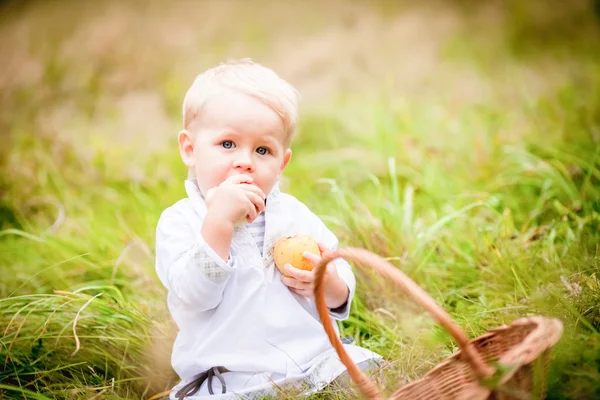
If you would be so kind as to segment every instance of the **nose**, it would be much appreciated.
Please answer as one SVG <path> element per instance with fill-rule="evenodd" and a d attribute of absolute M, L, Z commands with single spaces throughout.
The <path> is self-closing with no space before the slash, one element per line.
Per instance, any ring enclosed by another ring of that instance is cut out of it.
<path fill-rule="evenodd" d="M 245 172 L 254 172 L 254 165 L 252 160 L 249 156 L 245 155 L 236 159 L 233 164 L 233 168 Z"/>

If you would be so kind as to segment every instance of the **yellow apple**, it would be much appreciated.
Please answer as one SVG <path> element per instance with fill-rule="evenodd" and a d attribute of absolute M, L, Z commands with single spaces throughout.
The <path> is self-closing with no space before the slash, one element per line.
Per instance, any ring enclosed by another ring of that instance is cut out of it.
<path fill-rule="evenodd" d="M 290 264 L 296 268 L 309 271 L 313 269 L 313 264 L 302 256 L 304 252 L 309 252 L 317 255 L 321 254 L 318 246 L 315 240 L 308 235 L 304 234 L 296 235 L 279 239 L 274 246 L 274 261 L 276 266 L 284 276 L 288 276 L 284 272 L 284 267 L 286 264 Z"/>

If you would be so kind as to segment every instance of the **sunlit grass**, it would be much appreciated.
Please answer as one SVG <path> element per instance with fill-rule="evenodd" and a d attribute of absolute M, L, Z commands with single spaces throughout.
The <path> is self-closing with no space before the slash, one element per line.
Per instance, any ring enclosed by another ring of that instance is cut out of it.
<path fill-rule="evenodd" d="M 467 19 L 438 44 L 444 57 L 420 90 L 394 91 L 392 80 L 385 78 L 366 95 L 341 88 L 320 107 L 304 102 L 300 134 L 293 144 L 294 156 L 281 185 L 322 217 L 344 245 L 364 247 L 389 259 L 429 292 L 471 337 L 522 316 L 538 314 L 561 318 L 566 332 L 552 353 L 548 398 L 596 398 L 600 396 L 600 105 L 600 74 L 588 20 L 579 31 L 571 26 L 556 44 L 536 53 L 534 37 L 518 43 L 519 35 L 536 33 L 540 27 L 488 21 L 486 27 Z M 169 359 L 174 329 L 165 307 L 165 292 L 154 272 L 154 230 L 161 211 L 183 196 L 184 171 L 175 148 L 179 103 L 187 83 L 151 52 L 108 52 L 90 48 L 87 56 L 105 66 L 96 69 L 59 56 L 62 30 L 56 30 L 56 47 L 39 50 L 42 72 L 35 84 L 10 86 L 1 96 L 0 127 L 7 133 L 0 156 L 0 398 L 83 398 L 144 399 L 171 388 L 176 381 Z M 451 339 L 396 288 L 358 267 L 358 290 L 350 318 L 340 325 L 344 335 L 352 335 L 358 344 L 382 354 L 392 365 L 386 372 L 388 392 L 419 377 L 456 348 Z M 121 121 L 127 113 L 115 103 L 120 94 L 142 89 L 153 95 L 136 97 L 143 107 L 159 107 L 160 116 L 148 115 L 141 125 Z M 130 72 L 139 69 L 135 55 L 146 62 L 144 71 L 124 84 L 114 76 L 121 67 Z M 244 50 L 268 48 L 264 34 L 255 25 L 244 40 L 257 42 Z M 357 396 L 350 389 L 319 394 L 312 398 L 345 399 Z M 159 138 L 139 130 L 173 126 Z M 566 58 L 567 38 L 580 40 Z M 515 4 L 521 24 L 528 13 Z M 577 8 L 568 15 L 582 18 Z M 469 29 L 486 32 L 474 37 Z"/>

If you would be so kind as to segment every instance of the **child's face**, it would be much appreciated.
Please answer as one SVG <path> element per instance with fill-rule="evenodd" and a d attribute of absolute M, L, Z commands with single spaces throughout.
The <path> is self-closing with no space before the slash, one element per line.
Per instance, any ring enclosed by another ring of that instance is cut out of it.
<path fill-rule="evenodd" d="M 185 164 L 194 169 L 199 188 L 204 196 L 210 189 L 222 183 L 225 179 L 238 174 L 246 174 L 253 178 L 254 183 L 267 195 L 268 195 L 289 161 L 291 156 L 291 151 L 285 144 L 285 134 L 283 122 L 278 114 L 260 101 L 250 96 L 233 91 L 224 91 L 208 100 L 196 122 L 193 133 L 182 131 L 179 138 L 180 150 Z"/>

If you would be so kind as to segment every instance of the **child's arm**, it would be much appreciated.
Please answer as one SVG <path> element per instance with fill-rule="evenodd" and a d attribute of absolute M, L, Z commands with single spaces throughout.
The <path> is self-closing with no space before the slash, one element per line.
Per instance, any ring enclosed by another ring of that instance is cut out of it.
<path fill-rule="evenodd" d="M 157 227 L 156 246 L 156 267 L 160 279 L 178 301 L 199 311 L 211 309 L 217 306 L 221 301 L 224 288 L 231 274 L 235 270 L 237 262 L 229 253 L 235 221 L 241 218 L 254 219 L 258 212 L 264 211 L 264 194 L 255 186 L 251 184 L 251 178 L 243 175 L 237 175 L 215 188 L 210 200 L 207 201 L 207 213 L 201 226 L 193 226 L 185 209 L 169 208 L 162 214 Z M 190 207 L 187 212 L 195 213 Z"/>
<path fill-rule="evenodd" d="M 330 310 L 330 316 L 335 319 L 340 320 L 346 319 L 349 315 L 351 303 L 354 295 L 356 284 L 355 277 L 350 265 L 344 259 L 337 259 L 327 265 L 327 270 L 324 277 L 324 283 L 325 301 L 327 306 Z M 293 291 L 298 294 L 308 298 L 314 298 L 314 291 L 315 270 L 310 271 L 306 271 L 295 268 L 290 265 L 286 265 L 285 270 L 289 277 L 282 276 L 282 281 Z M 316 266 L 321 260 L 321 256 L 305 252 L 304 257 Z M 337 242 L 330 247 L 322 243 L 319 243 L 319 248 L 322 253 L 335 249 L 337 246 Z"/>
<path fill-rule="evenodd" d="M 228 259 L 235 224 L 242 219 L 250 223 L 265 209 L 265 195 L 257 186 L 253 185 L 253 179 L 246 175 L 240 174 L 229 178 L 218 186 L 210 190 L 206 200 L 207 212 L 201 231 L 202 236 L 208 245 L 224 260 Z"/>
<path fill-rule="evenodd" d="M 177 210 L 172 207 L 164 211 L 158 223 L 156 234 L 156 266 L 157 272 L 162 282 L 169 291 L 169 295 L 181 303 L 198 311 L 204 311 L 216 307 L 221 301 L 224 288 L 230 276 L 235 270 L 237 266 L 237 259 L 233 256 L 226 262 L 207 244 L 200 233 L 200 228 L 190 225 L 190 218 L 184 210 Z"/>
<path fill-rule="evenodd" d="M 339 259 L 334 261 L 339 277 L 345 282 L 348 287 L 348 297 L 345 303 L 342 304 L 338 307 L 330 310 L 331 317 L 337 320 L 344 320 L 348 318 L 350 311 L 351 303 L 353 299 L 356 287 L 356 279 L 354 274 L 352 268 L 348 262 L 342 259 Z"/>
<path fill-rule="evenodd" d="M 348 318 L 356 287 L 356 281 L 355 276 L 349 263 L 342 259 L 336 259 L 328 268 L 335 267 L 335 272 L 326 274 L 334 277 L 326 284 L 325 290 L 328 298 L 328 305 L 331 317 L 337 320 L 343 320 Z M 338 246 L 338 239 L 327 227 L 320 218 L 319 218 L 302 203 L 298 202 L 299 210 L 304 220 L 309 221 L 310 229 L 310 235 L 319 243 L 329 250 L 335 250 Z M 282 277 L 282 281 L 295 292 L 307 298 L 313 298 L 314 270 L 310 272 L 299 270 L 290 266 L 293 269 L 285 272 L 293 278 Z M 317 256 L 317 259 L 306 258 L 313 263 L 318 262 L 321 256 Z"/>
<path fill-rule="evenodd" d="M 330 313 L 331 317 L 337 320 L 343 320 L 347 319 L 350 313 L 350 308 L 354 295 L 356 287 L 356 278 L 351 266 L 345 259 L 338 259 L 334 261 L 337 272 L 342 281 L 348 286 L 348 296 L 346 302 L 337 307 L 330 309 Z M 338 239 L 330 232 L 334 239 L 334 241 L 328 246 L 329 250 L 335 250 L 338 246 Z"/>
<path fill-rule="evenodd" d="M 345 259 L 336 259 L 334 262 L 338 276 L 348 286 L 348 294 L 347 301 L 339 306 L 330 309 L 330 315 L 333 319 L 340 320 L 344 320 L 349 317 L 351 304 L 354 297 L 356 286 L 356 279 L 351 266 Z M 318 216 L 311 212 L 315 232 L 314 237 L 317 242 L 324 244 L 327 249 L 332 250 L 336 249 L 340 243 L 335 235 L 324 223 Z"/>

